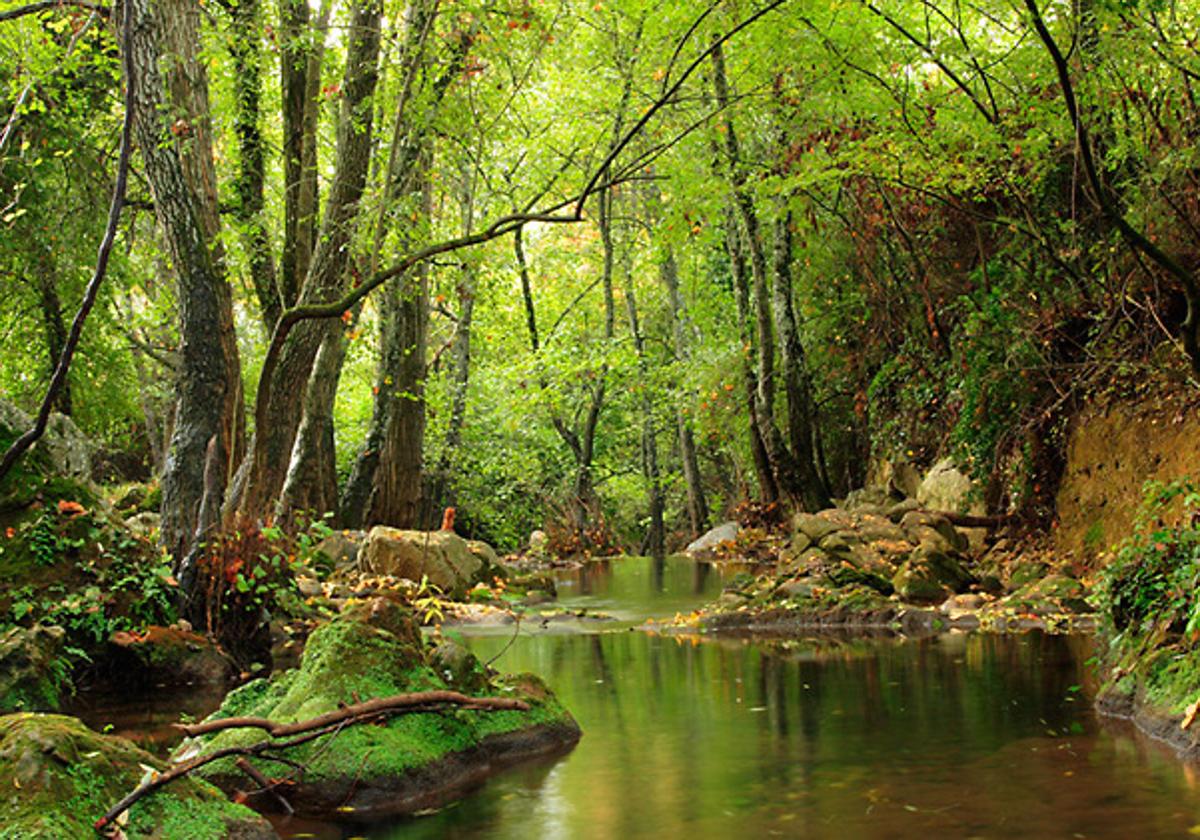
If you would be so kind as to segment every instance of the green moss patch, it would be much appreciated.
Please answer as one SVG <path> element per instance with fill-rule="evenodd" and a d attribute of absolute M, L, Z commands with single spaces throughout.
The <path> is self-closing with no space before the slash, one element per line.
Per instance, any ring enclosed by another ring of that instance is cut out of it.
<path fill-rule="evenodd" d="M 578 738 L 578 727 L 550 691 L 534 676 L 503 677 L 490 673 L 466 650 L 449 651 L 450 641 L 429 649 L 418 633 L 412 615 L 395 604 L 379 599 L 370 607 L 358 607 L 314 631 L 307 644 L 300 667 L 271 678 L 257 680 L 231 693 L 213 718 L 253 715 L 284 723 L 305 720 L 357 702 L 404 693 L 448 689 L 474 696 L 516 697 L 529 704 L 529 711 L 482 712 L 457 709 L 395 716 L 382 725 L 357 725 L 288 750 L 285 758 L 304 766 L 303 779 L 287 793 L 298 813 L 316 815 L 336 811 L 368 809 L 391 788 L 416 799 L 450 779 L 469 774 L 499 758 L 488 745 L 496 739 L 509 739 L 521 750 L 566 746 Z M 261 730 L 239 729 L 220 732 L 203 739 L 199 746 L 203 752 L 254 744 L 266 737 Z M 202 767 L 201 773 L 227 790 L 245 784 L 244 777 L 229 758 Z M 294 776 L 294 766 L 255 758 L 254 763 L 270 777 Z M 387 807 L 390 813 L 405 811 L 401 796 Z"/>
<path fill-rule="evenodd" d="M 164 769 L 164 763 L 125 740 L 92 732 L 76 719 L 63 716 L 20 713 L 0 718 L 0 789 L 5 800 L 6 816 L 0 828 L 0 840 L 58 840 L 96 836 L 92 824 L 139 783 L 147 771 Z M 218 789 L 199 780 L 182 779 L 135 803 L 122 830 L 129 839 L 150 838 L 157 840 L 216 840 L 233 836 L 248 840 L 276 836 L 268 824 L 249 809 L 229 801 Z"/>

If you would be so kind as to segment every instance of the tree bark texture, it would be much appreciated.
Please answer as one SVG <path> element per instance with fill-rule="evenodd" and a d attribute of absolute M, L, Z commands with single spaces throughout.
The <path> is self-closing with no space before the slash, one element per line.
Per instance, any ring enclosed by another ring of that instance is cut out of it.
<path fill-rule="evenodd" d="M 298 302 L 313 303 L 334 300 L 341 292 L 349 258 L 350 242 L 366 180 L 371 149 L 372 99 L 377 83 L 381 8 L 378 0 L 364 0 L 353 7 L 343 85 L 344 98 L 338 124 L 336 167 L 319 240 Z M 318 349 L 327 335 L 340 327 L 325 321 L 305 321 L 297 324 L 287 337 L 273 378 L 259 384 L 258 400 L 265 400 L 265 425 L 256 430 L 245 489 L 240 500 L 239 512 L 254 519 L 269 514 L 281 491 L 303 411 L 307 386 Z"/>
<path fill-rule="evenodd" d="M 231 292 L 210 249 L 211 242 L 205 228 L 203 200 L 195 193 L 170 129 L 164 102 L 165 81 L 157 68 L 162 49 L 161 34 L 149 0 L 128 0 L 132 23 L 132 53 L 140 72 L 126 82 L 132 86 L 135 133 L 154 200 L 155 211 L 177 276 L 181 339 L 176 420 L 163 481 L 161 543 L 175 558 L 176 572 L 188 597 L 192 570 L 182 567 L 198 534 L 211 524 L 199 520 L 204 501 L 206 463 L 221 465 L 212 474 L 208 489 L 210 496 L 223 494 L 230 467 L 240 448 L 242 437 L 240 374 L 232 317 Z"/>

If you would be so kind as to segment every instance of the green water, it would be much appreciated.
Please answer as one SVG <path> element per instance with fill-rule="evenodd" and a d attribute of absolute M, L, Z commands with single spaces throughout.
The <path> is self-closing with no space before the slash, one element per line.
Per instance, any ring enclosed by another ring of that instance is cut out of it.
<path fill-rule="evenodd" d="M 913 641 L 893 639 L 722 640 L 662 637 L 629 628 L 630 620 L 685 611 L 720 589 L 720 573 L 679 563 L 656 571 L 648 560 L 617 561 L 559 589 L 564 602 L 618 613 L 628 621 L 564 634 L 527 626 L 515 642 L 493 632 L 465 639 L 483 659 L 501 653 L 495 667 L 541 673 L 576 716 L 586 734 L 570 755 L 505 770 L 462 801 L 434 815 L 362 830 L 292 822 L 293 836 L 399 838 L 735 838 L 1182 837 L 1200 823 L 1199 774 L 1161 747 L 1091 712 L 1090 643 L 1085 638 L 947 636 Z"/>

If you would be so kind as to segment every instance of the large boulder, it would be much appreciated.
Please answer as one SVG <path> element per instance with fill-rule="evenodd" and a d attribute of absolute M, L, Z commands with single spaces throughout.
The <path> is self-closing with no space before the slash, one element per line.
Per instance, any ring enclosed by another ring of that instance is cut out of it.
<path fill-rule="evenodd" d="M 739 531 L 739 526 L 737 522 L 727 521 L 716 526 L 691 543 L 685 548 L 684 553 L 693 558 L 710 556 L 715 553 L 718 547 L 725 543 L 731 543 L 737 538 Z"/>
<path fill-rule="evenodd" d="M 19 711 L 48 711 L 58 709 L 61 693 L 67 680 L 66 668 L 59 658 L 64 644 L 65 632 L 62 627 L 36 625 L 32 628 L 14 627 L 0 635 L 0 713 Z"/>
<path fill-rule="evenodd" d="M 91 472 L 92 446 L 70 417 L 59 413 L 51 413 L 45 431 L 33 448 L 46 459 L 47 470 L 50 474 L 80 479 L 89 479 Z M 0 399 L 0 440 L 6 449 L 11 440 L 33 427 L 34 419 L 8 401 Z"/>
<path fill-rule="evenodd" d="M 370 821 L 441 805 L 507 763 L 562 750 L 574 744 L 581 734 L 576 723 L 544 685 L 533 675 L 502 677 L 493 674 L 468 651 L 445 641 L 428 650 L 410 611 L 382 598 L 348 607 L 347 612 L 316 630 L 309 638 L 298 669 L 251 682 L 231 693 L 211 719 L 248 715 L 285 723 L 305 720 L 334 711 L 347 704 L 416 691 L 453 690 L 473 696 L 509 697 L 526 702 L 529 710 L 482 711 L 450 710 L 398 715 L 383 722 L 351 726 L 333 735 L 287 749 L 283 756 L 304 766 L 304 772 L 285 793 L 299 816 Z M 206 754 L 229 746 L 253 744 L 265 737 L 260 729 L 230 729 L 184 743 L 181 752 Z M 201 774 L 228 790 L 246 787 L 245 775 L 226 758 L 202 767 Z M 254 763 L 268 776 L 292 775 L 287 765 L 256 759 Z"/>
<path fill-rule="evenodd" d="M 99 837 L 92 824 L 137 786 L 147 774 L 164 770 L 165 763 L 124 739 L 95 733 L 76 719 L 64 716 L 21 713 L 0 717 L 0 796 L 5 816 L 0 825 L 0 840 L 57 840 Z M 133 840 L 267 840 L 279 837 L 267 821 L 244 806 L 232 803 L 211 784 L 185 777 L 134 803 L 118 835 Z"/>
<path fill-rule="evenodd" d="M 922 481 L 917 491 L 916 497 L 921 506 L 929 510 L 944 511 L 961 514 L 981 515 L 986 514 L 986 507 L 973 481 L 956 467 L 952 459 L 946 458 L 935 463 Z M 964 529 L 964 534 L 974 550 L 982 548 L 987 532 L 985 528 Z"/>
<path fill-rule="evenodd" d="M 446 592 L 461 592 L 488 574 L 484 560 L 474 551 L 466 540 L 451 531 L 426 531 L 404 530 L 375 525 L 370 531 L 359 552 L 358 564 L 361 571 L 373 574 L 390 575 L 420 582 L 424 578 Z"/>
<path fill-rule="evenodd" d="M 971 512 L 970 508 L 979 503 L 974 497 L 974 485 L 970 478 L 959 470 L 952 459 L 946 458 L 935 463 L 923 479 L 917 490 L 916 499 L 926 509 L 964 513 Z"/>

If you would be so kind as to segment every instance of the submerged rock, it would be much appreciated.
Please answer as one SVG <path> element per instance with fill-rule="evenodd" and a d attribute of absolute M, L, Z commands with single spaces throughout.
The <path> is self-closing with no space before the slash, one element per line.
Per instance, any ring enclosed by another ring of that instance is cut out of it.
<path fill-rule="evenodd" d="M 4 804 L 4 819 L 0 826 L 0 840 L 62 840 L 97 836 L 92 824 L 138 785 L 147 772 L 163 771 L 166 764 L 124 739 L 95 733 L 73 717 L 22 713 L 0 717 L 0 799 Z M 121 830 L 128 840 L 266 840 L 278 837 L 267 821 L 246 807 L 232 803 L 214 786 L 195 779 L 183 778 L 134 803 Z"/>
<path fill-rule="evenodd" d="M 60 694 L 66 680 L 65 666 L 58 658 L 64 645 L 65 633 L 62 627 L 36 625 L 31 628 L 13 627 L 0 636 L 0 713 L 19 711 L 48 711 L 58 709 Z"/>
<path fill-rule="evenodd" d="M 494 676 L 468 650 L 444 642 L 427 652 L 412 614 L 390 601 L 379 599 L 356 606 L 311 634 L 299 668 L 267 679 L 255 680 L 231 693 L 213 718 L 252 714 L 280 722 L 302 721 L 337 709 L 342 705 L 409 692 L 451 689 L 475 696 L 495 696 L 521 699 L 530 705 L 529 711 L 448 711 L 398 715 L 379 725 L 357 725 L 286 751 L 287 758 L 303 763 L 306 771 L 284 793 L 299 815 L 368 821 L 434 807 L 458 796 L 465 785 L 477 783 L 497 768 L 522 759 L 565 749 L 580 737 L 578 725 L 536 676 Z M 233 729 L 185 743 L 184 750 L 206 752 L 260 741 L 265 733 L 254 729 Z M 201 773 L 228 791 L 246 786 L 245 776 L 226 758 L 205 766 Z M 290 774 L 289 766 L 255 758 L 252 762 L 269 777 Z M 251 804 L 273 807 L 269 799 Z"/>

